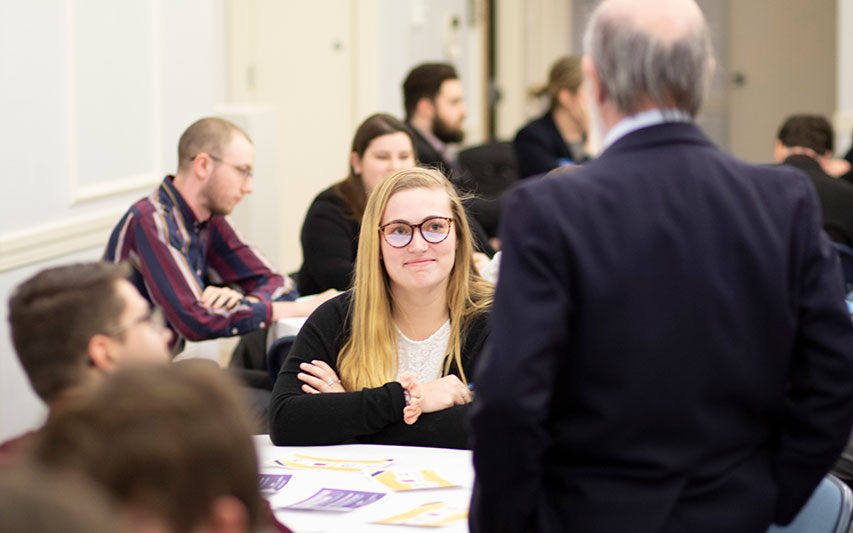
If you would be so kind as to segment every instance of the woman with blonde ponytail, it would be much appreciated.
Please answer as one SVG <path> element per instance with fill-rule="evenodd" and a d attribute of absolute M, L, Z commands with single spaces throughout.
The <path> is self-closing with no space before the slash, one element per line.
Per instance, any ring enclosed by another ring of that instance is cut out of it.
<path fill-rule="evenodd" d="M 302 328 L 279 374 L 272 396 L 270 435 L 277 445 L 317 445 L 353 442 L 455 447 L 467 447 L 465 420 L 474 364 L 488 336 L 488 316 L 494 287 L 478 275 L 474 266 L 471 234 L 461 202 L 449 181 L 434 169 L 414 168 L 397 171 L 380 183 L 368 198 L 360 233 L 353 288 L 319 307 Z"/>
<path fill-rule="evenodd" d="M 566 56 L 555 62 L 550 71 L 548 84 L 533 92 L 534 96 L 541 97 L 548 96 L 549 104 L 547 112 L 527 124 L 517 132 L 514 143 L 520 178 L 527 178 L 534 175 L 544 174 L 557 167 L 585 163 L 589 158 L 589 123 L 587 115 L 580 56 Z"/>

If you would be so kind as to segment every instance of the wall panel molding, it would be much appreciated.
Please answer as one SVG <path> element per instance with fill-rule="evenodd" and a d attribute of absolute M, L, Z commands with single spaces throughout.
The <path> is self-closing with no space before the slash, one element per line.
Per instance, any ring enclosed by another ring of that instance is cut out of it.
<path fill-rule="evenodd" d="M 116 4 L 109 0 L 87 0 L 87 3 L 69 2 L 66 9 L 67 39 L 66 48 L 69 121 L 68 126 L 70 206 L 121 195 L 158 182 L 161 168 L 161 137 L 163 108 L 161 98 L 161 45 L 160 28 L 161 8 L 159 0 L 129 5 Z"/>
<path fill-rule="evenodd" d="M 65 221 L 17 232 L 0 235 L 0 272 L 10 271 L 24 266 L 99 246 L 104 247 L 114 226 L 126 211 L 125 207 L 77 219 Z"/>

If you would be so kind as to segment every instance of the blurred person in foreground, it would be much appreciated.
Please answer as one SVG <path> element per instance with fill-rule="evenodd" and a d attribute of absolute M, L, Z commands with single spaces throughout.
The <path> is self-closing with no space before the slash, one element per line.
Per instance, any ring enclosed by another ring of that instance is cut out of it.
<path fill-rule="evenodd" d="M 491 325 L 493 334 L 476 374 L 477 389 L 471 419 L 476 477 L 470 515 L 471 532 L 765 532 L 771 523 L 789 523 L 839 455 L 853 424 L 853 324 L 846 312 L 838 261 L 820 226 L 820 207 L 810 181 L 796 169 L 750 165 L 721 152 L 694 124 L 713 65 L 708 29 L 700 10 L 693 0 L 604 0 L 594 11 L 586 33 L 583 66 L 593 131 L 606 132 L 600 157 L 563 175 L 524 184 L 507 195 L 500 274 Z"/>
<path fill-rule="evenodd" d="M 162 315 L 150 306 L 127 279 L 128 267 L 102 262 L 94 262 L 60 266 L 43 270 L 20 284 L 13 291 L 9 301 L 9 320 L 12 340 L 16 353 L 33 389 L 48 408 L 50 417 L 61 411 L 61 406 L 70 399 L 86 393 L 117 369 L 129 364 L 149 363 L 166 365 L 170 360 L 168 345 L 171 334 L 164 326 Z M 29 446 L 33 433 L 27 433 L 0 445 L 0 461 L 13 460 Z"/>
<path fill-rule="evenodd" d="M 140 367 L 124 369 L 112 376 L 88 396 L 79 399 L 65 409 L 63 416 L 50 421 L 40 433 L 33 452 L 34 460 L 48 468 L 63 468 L 86 475 L 113 497 L 133 531 L 167 533 L 289 531 L 276 523 L 259 493 L 257 463 L 246 406 L 238 386 L 228 375 L 201 361 L 187 360 L 168 367 Z"/>
<path fill-rule="evenodd" d="M 0 472 L 0 533 L 90 533 L 97 532 L 122 533 L 128 531 L 108 497 L 98 486 L 79 474 L 53 469 L 48 469 L 25 462 L 4 468 Z"/>

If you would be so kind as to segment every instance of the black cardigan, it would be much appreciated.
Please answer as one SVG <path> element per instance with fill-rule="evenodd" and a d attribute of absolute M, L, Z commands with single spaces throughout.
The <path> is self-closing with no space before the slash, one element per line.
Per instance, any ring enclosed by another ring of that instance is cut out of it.
<path fill-rule="evenodd" d="M 334 185 L 319 194 L 312 203 L 306 215 L 301 232 L 301 241 L 303 253 L 303 263 L 298 276 L 298 289 L 301 294 L 315 294 L 331 288 L 343 291 L 349 288 L 354 268 L 358 245 L 360 222 L 352 217 L 350 207 L 334 190 Z"/>
<path fill-rule="evenodd" d="M 470 404 L 454 406 L 438 412 L 422 414 L 415 424 L 409 426 L 403 422 L 404 395 L 400 383 L 393 381 L 376 388 L 366 388 L 356 392 L 308 394 L 301 390 L 302 382 L 297 378 L 300 363 L 317 359 L 325 362 L 337 372 L 337 361 L 340 351 L 350 334 L 350 321 L 347 316 L 352 293 L 346 292 L 322 304 L 307 320 L 282 366 L 273 390 L 270 411 L 270 436 L 275 445 L 325 445 L 345 443 L 370 443 L 462 448 L 468 448 L 467 412 Z M 462 364 L 466 377 L 473 376 L 475 363 L 488 337 L 488 312 L 472 319 L 467 329 L 461 352 Z M 451 362 L 450 372 L 458 376 L 458 366 Z"/>
<path fill-rule="evenodd" d="M 550 112 L 542 116 L 530 122 L 517 132 L 514 142 L 514 147 L 518 164 L 519 174 L 522 179 L 545 173 L 561 165 L 563 159 L 573 160 L 578 165 L 588 160 L 588 156 L 582 153 L 578 154 L 573 153 L 570 146 L 564 140 L 556 125 Z"/>

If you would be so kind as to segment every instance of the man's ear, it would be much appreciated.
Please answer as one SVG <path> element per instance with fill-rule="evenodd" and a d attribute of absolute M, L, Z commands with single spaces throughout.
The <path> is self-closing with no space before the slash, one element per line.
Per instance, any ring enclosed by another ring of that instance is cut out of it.
<path fill-rule="evenodd" d="M 586 85 L 586 90 L 590 92 L 590 96 L 595 103 L 599 105 L 603 104 L 606 97 L 603 90 L 592 59 L 591 56 L 586 55 L 582 57 L 581 65 Z"/>
<path fill-rule="evenodd" d="M 112 355 L 111 344 L 114 341 L 106 335 L 102 334 L 95 334 L 90 339 L 88 346 L 88 352 L 89 358 L 95 368 L 99 371 L 105 373 L 112 373 L 115 369 L 115 361 Z"/>
<path fill-rule="evenodd" d="M 220 496 L 215 499 L 210 507 L 210 514 L 209 519 L 210 531 L 217 533 L 247 533 L 249 530 L 249 521 L 248 512 L 244 503 L 234 496 Z"/>
<path fill-rule="evenodd" d="M 192 161 L 193 175 L 198 179 L 204 180 L 212 171 L 214 161 L 211 159 L 210 155 L 205 152 L 199 152 Z"/>
<path fill-rule="evenodd" d="M 712 55 L 709 60 L 707 70 L 706 77 L 704 81 L 705 85 L 705 94 L 709 93 L 711 89 L 711 85 L 713 77 L 716 71 L 717 65 L 716 61 Z"/>
<path fill-rule="evenodd" d="M 774 159 L 777 163 L 781 163 L 785 161 L 789 155 L 789 151 L 787 147 L 785 147 L 781 140 L 777 139 L 774 145 Z"/>
<path fill-rule="evenodd" d="M 416 114 L 429 120 L 432 120 L 435 114 L 435 104 L 431 98 L 423 97 L 417 102 L 415 110 Z"/>

